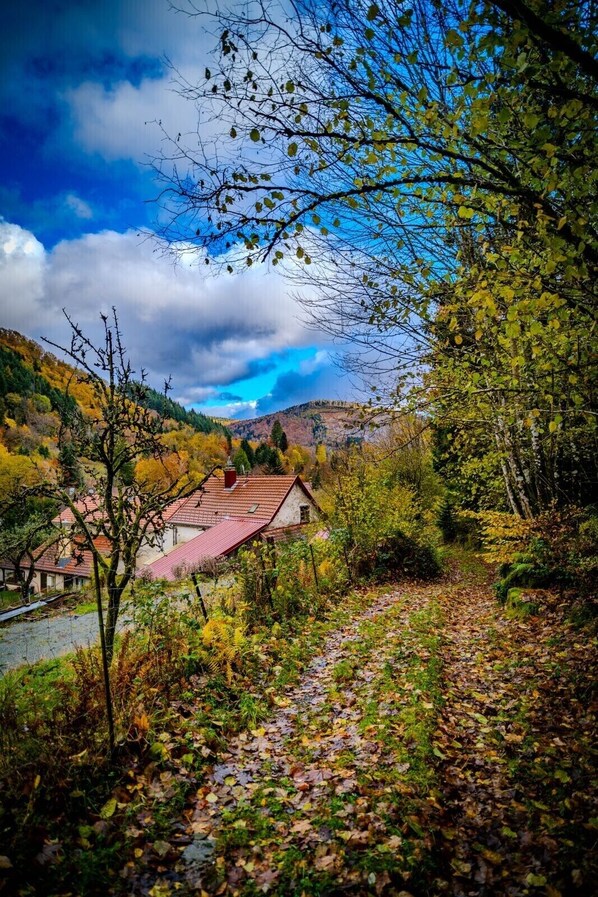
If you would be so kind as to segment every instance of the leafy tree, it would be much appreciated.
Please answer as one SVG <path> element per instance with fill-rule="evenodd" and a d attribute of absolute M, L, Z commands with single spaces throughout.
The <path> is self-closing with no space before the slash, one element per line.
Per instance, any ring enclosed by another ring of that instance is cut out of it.
<path fill-rule="evenodd" d="M 84 381 L 94 396 L 95 419 L 91 419 L 79 412 L 66 420 L 70 443 L 76 455 L 90 461 L 86 476 L 91 487 L 90 495 L 81 503 L 65 484 L 59 483 L 50 488 L 50 492 L 72 511 L 75 529 L 92 555 L 98 596 L 98 607 L 101 611 L 100 591 L 104 591 L 107 598 L 107 616 L 104 634 L 102 618 L 99 626 L 105 638 L 106 657 L 109 664 L 112 659 L 116 627 L 122 595 L 134 576 L 138 552 L 143 544 L 157 544 L 163 527 L 163 511 L 172 501 L 191 493 L 193 485 L 185 470 L 161 440 L 165 418 L 145 406 L 145 373 L 138 380 L 125 352 L 115 310 L 110 319 L 103 314 L 104 342 L 96 347 L 67 315 L 72 335 L 70 347 L 55 346 L 68 355 L 77 367 L 77 378 Z M 109 553 L 100 550 L 97 542 L 99 536 L 109 543 Z"/>
<path fill-rule="evenodd" d="M 261 443 L 255 451 L 255 462 L 263 469 L 265 473 L 275 475 L 280 475 L 284 473 L 282 457 L 278 449 L 274 448 L 266 443 Z"/>
<path fill-rule="evenodd" d="M 216 466 L 224 466 L 229 453 L 228 444 L 224 434 L 215 431 L 207 434 L 195 431 L 186 425 L 178 429 L 163 433 L 162 440 L 164 445 L 182 457 L 185 456 L 188 460 L 190 475 L 200 478 Z"/>
<path fill-rule="evenodd" d="M 0 494 L 3 500 L 16 496 L 30 487 L 39 482 L 40 474 L 34 463 L 28 457 L 11 454 L 4 445 L 0 444 Z"/>
<path fill-rule="evenodd" d="M 498 471 L 512 511 L 530 517 L 552 502 L 591 501 L 597 480 L 595 412 L 595 313 L 597 261 L 595 139 L 598 81 L 594 19 L 590 1 L 490 0 L 474 5 L 456 0 L 447 3 L 341 0 L 329 7 L 307 0 L 292 6 L 289 16 L 277 3 L 258 6 L 258 15 L 221 12 L 220 67 L 186 95 L 195 100 L 208 96 L 238 149 L 236 166 L 222 167 L 206 146 L 200 155 L 176 142 L 171 160 L 179 154 L 192 169 L 159 167 L 173 189 L 164 193 L 173 215 L 172 237 L 202 243 L 246 263 L 268 257 L 277 265 L 291 252 L 319 291 L 309 307 L 318 325 L 358 346 L 350 365 L 373 384 L 375 401 L 434 414 L 439 423 L 454 430 L 464 464 L 480 459 L 491 480 Z M 258 157 L 242 150 L 255 144 L 268 146 Z M 194 238 L 198 217 L 205 224 Z"/>
<path fill-rule="evenodd" d="M 286 460 L 289 467 L 292 472 L 298 474 L 303 473 L 311 462 L 311 455 L 308 449 L 299 445 L 291 445 L 287 450 L 285 454 Z"/>
<path fill-rule="evenodd" d="M 71 442 L 66 440 L 61 441 L 59 452 L 59 463 L 63 485 L 67 487 L 72 487 L 75 491 L 79 491 L 84 485 L 84 479 L 83 470 L 79 461 L 75 445 Z"/>

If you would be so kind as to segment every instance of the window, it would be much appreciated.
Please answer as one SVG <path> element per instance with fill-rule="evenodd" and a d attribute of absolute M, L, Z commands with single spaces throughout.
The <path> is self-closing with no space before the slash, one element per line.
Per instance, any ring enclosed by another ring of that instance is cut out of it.
<path fill-rule="evenodd" d="M 252 514 L 256 511 L 258 507 L 258 503 L 253 503 L 248 509 L 248 513 Z"/>
<path fill-rule="evenodd" d="M 309 523 L 310 519 L 310 510 L 309 505 L 300 505 L 300 521 L 303 525 L 303 523 Z"/>
<path fill-rule="evenodd" d="M 178 531 L 176 526 L 174 526 L 172 532 L 173 532 L 172 539 L 172 544 L 173 546 L 177 545 L 178 541 Z"/>

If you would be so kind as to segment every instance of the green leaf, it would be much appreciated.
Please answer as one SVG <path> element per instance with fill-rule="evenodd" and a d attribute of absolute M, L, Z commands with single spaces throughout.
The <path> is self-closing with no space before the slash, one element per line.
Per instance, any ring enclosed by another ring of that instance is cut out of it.
<path fill-rule="evenodd" d="M 380 10 L 378 5 L 376 3 L 372 3 L 369 8 L 366 15 L 367 21 L 371 22 L 374 21 L 379 14 Z"/>
<path fill-rule="evenodd" d="M 290 158 L 296 156 L 297 152 L 298 146 L 296 142 L 293 142 L 289 144 L 287 151 L 287 152 Z"/>
<path fill-rule="evenodd" d="M 464 206 L 460 206 L 458 210 L 458 215 L 460 218 L 468 220 L 472 218 L 474 214 L 474 210 L 472 208 Z"/>
<path fill-rule="evenodd" d="M 260 132 L 257 128 L 253 128 L 250 132 L 250 139 L 254 142 L 258 142 L 260 139 Z"/>

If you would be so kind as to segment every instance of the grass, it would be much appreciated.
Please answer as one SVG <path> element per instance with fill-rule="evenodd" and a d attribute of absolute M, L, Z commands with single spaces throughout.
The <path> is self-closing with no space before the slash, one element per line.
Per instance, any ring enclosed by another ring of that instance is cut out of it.
<path fill-rule="evenodd" d="M 16 590 L 0 590 L 0 612 L 20 605 L 23 603 L 20 591 Z"/>

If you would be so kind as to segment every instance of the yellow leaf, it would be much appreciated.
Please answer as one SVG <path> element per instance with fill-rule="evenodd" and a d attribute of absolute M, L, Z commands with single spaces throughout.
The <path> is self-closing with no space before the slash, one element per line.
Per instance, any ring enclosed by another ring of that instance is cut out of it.
<path fill-rule="evenodd" d="M 103 806 L 100 811 L 100 817 L 103 819 L 108 819 L 114 815 L 117 805 L 117 800 L 114 798 L 110 798 Z"/>
<path fill-rule="evenodd" d="M 455 342 L 457 345 L 461 345 L 463 341 L 462 335 L 458 334 L 455 337 Z"/>

